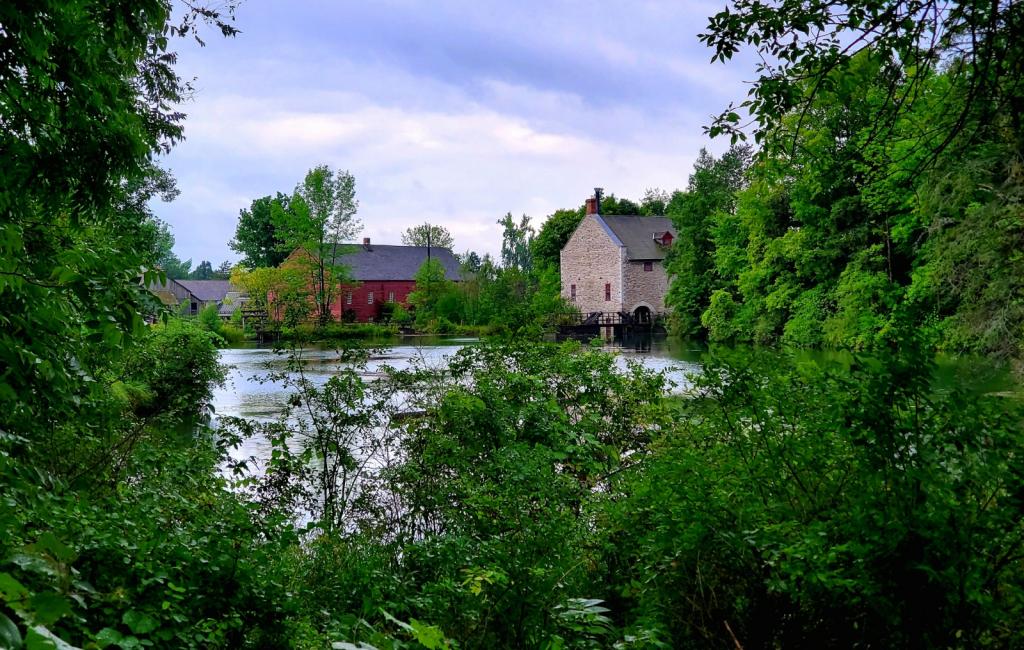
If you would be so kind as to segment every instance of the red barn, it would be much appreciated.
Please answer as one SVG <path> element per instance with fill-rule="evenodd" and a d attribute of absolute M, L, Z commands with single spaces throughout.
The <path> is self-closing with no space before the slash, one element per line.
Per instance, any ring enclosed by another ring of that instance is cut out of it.
<path fill-rule="evenodd" d="M 428 247 L 389 245 L 371 245 L 370 238 L 364 238 L 362 246 L 350 245 L 336 257 L 335 264 L 347 266 L 352 277 L 358 284 L 354 286 L 343 286 L 338 299 L 330 306 L 335 319 L 341 320 L 344 312 L 351 311 L 356 321 L 363 322 L 376 321 L 380 319 L 382 304 L 396 303 L 408 308 L 408 296 L 415 288 L 415 276 L 428 257 Z M 438 261 L 445 270 L 446 278 L 451 281 L 460 281 L 460 264 L 450 250 L 431 246 L 429 256 Z"/>

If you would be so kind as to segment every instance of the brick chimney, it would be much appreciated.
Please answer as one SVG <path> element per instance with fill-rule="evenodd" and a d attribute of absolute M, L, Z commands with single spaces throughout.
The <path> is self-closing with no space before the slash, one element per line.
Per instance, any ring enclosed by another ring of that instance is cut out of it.
<path fill-rule="evenodd" d="M 586 214 L 589 215 L 598 213 L 597 201 L 595 197 L 591 197 L 586 199 Z"/>
<path fill-rule="evenodd" d="M 362 244 L 365 250 L 371 250 L 371 239 L 368 237 L 364 237 L 363 240 L 363 244 Z"/>

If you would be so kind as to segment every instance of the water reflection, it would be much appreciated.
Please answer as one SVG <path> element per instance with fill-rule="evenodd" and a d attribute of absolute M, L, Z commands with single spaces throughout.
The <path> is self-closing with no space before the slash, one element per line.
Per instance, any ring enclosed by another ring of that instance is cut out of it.
<path fill-rule="evenodd" d="M 263 422 L 275 420 L 285 409 L 289 392 L 281 382 L 268 379 L 268 371 L 282 372 L 286 367 L 286 358 L 265 347 L 246 347 L 221 351 L 221 361 L 229 367 L 227 383 L 215 391 L 212 404 L 218 416 L 236 416 Z M 664 372 L 671 384 L 671 393 L 683 393 L 692 386 L 688 376 L 699 373 L 709 349 L 704 344 L 658 335 L 639 334 L 602 341 L 602 347 L 615 353 L 617 366 L 625 371 L 629 363 L 637 363 L 652 370 Z M 364 374 L 368 380 L 377 377 L 384 365 L 403 370 L 414 367 L 442 369 L 447 365 L 449 358 L 462 348 L 477 343 L 475 339 L 458 338 L 444 339 L 417 338 L 390 343 L 370 357 Z M 958 387 L 978 392 L 1016 392 L 1020 388 L 1007 369 L 987 359 L 939 356 L 936 361 L 935 388 L 942 392 Z M 326 347 L 303 350 L 304 369 L 307 379 L 317 385 L 323 385 L 336 369 L 337 353 L 333 347 Z M 798 360 L 847 368 L 854 360 L 852 353 L 839 351 L 803 350 L 794 352 Z M 270 448 L 266 441 L 248 441 L 237 457 L 266 457 Z M 754 348 L 731 347 L 721 349 L 725 353 L 742 356 L 756 353 Z M 781 354 L 769 349 L 767 354 Z"/>

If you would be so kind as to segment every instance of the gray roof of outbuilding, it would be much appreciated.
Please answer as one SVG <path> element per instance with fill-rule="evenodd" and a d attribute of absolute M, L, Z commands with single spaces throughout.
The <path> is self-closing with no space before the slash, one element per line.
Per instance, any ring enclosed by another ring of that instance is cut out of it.
<path fill-rule="evenodd" d="M 336 263 L 348 266 L 354 280 L 363 282 L 370 281 L 413 281 L 417 272 L 427 259 L 427 247 L 372 244 L 368 249 L 361 245 L 346 245 L 345 250 L 339 252 L 335 259 Z M 444 269 L 448 280 L 457 281 L 461 279 L 459 262 L 449 250 L 442 248 L 430 247 L 430 257 L 440 262 Z"/>
<path fill-rule="evenodd" d="M 236 291 L 228 280 L 176 280 L 179 284 L 183 286 L 194 296 L 199 300 L 204 302 L 215 301 L 222 301 L 228 292 L 232 291 Z"/>
<path fill-rule="evenodd" d="M 662 260 L 667 256 L 668 248 L 654 241 L 655 233 L 669 232 L 676 238 L 676 231 L 669 217 L 647 216 L 595 215 L 611 231 L 613 241 L 617 238 L 617 243 L 626 247 L 628 260 Z"/>

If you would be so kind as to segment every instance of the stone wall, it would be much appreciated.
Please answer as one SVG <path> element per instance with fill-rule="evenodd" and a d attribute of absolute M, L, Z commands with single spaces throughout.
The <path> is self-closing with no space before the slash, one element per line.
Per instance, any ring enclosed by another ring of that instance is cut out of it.
<path fill-rule="evenodd" d="M 666 311 L 665 300 L 668 288 L 668 277 L 662 261 L 651 261 L 652 271 L 644 271 L 644 261 L 627 261 L 624 266 L 624 310 L 632 313 L 639 306 L 643 305 L 648 307 L 652 313 L 660 313 Z"/>
<path fill-rule="evenodd" d="M 625 249 L 614 243 L 605 228 L 595 215 L 586 215 L 561 252 L 561 295 L 580 309 L 584 315 L 594 311 L 609 312 L 621 312 L 623 300 L 623 270 Z M 611 301 L 605 301 L 605 283 L 611 284 Z M 571 286 L 576 285 L 576 297 L 574 302 L 571 297 Z"/>

